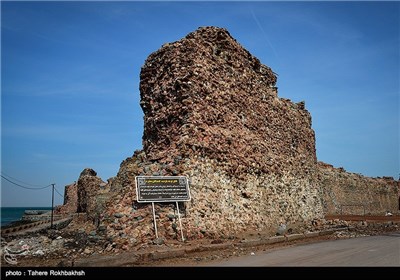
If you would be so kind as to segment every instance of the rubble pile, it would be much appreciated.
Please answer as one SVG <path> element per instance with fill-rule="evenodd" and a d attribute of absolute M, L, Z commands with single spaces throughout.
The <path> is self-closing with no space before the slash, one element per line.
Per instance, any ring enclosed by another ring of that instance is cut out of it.
<path fill-rule="evenodd" d="M 99 255 L 112 255 L 121 253 L 131 249 L 141 255 L 150 255 L 160 250 L 185 248 L 192 252 L 195 244 L 217 244 L 224 243 L 221 239 L 208 240 L 204 243 L 198 243 L 190 242 L 186 244 L 169 240 L 164 243 L 164 239 L 156 239 L 149 237 L 142 240 L 134 241 L 134 245 L 131 244 L 133 238 L 123 233 L 113 239 L 104 235 L 102 227 L 94 230 L 93 225 L 83 229 L 81 224 L 73 223 L 70 227 L 59 230 L 49 230 L 41 234 L 33 234 L 12 238 L 2 236 L 0 255 L 2 266 L 18 265 L 23 267 L 32 266 L 74 266 L 76 262 L 93 256 L 95 260 Z M 388 222 L 346 221 L 338 219 L 331 220 L 315 219 L 309 223 L 284 225 L 284 231 L 268 232 L 255 232 L 244 235 L 235 240 L 229 240 L 233 244 L 232 248 L 247 241 L 264 240 L 274 235 L 283 235 L 289 237 L 293 234 L 304 234 L 317 233 L 313 237 L 318 238 L 322 232 L 332 232 L 331 238 L 340 239 L 378 235 L 387 232 L 398 231 L 399 222 L 387 221 Z M 166 215 L 171 222 L 174 218 L 172 214 L 161 213 L 165 210 L 157 206 L 158 216 Z M 113 216 L 121 220 L 124 216 L 117 213 Z M 108 258 L 104 259 L 105 265 L 109 265 Z M 212 255 L 219 252 L 213 251 Z M 146 206 L 142 210 L 150 207 Z M 150 260 L 151 264 L 155 260 Z M 146 222 L 147 218 L 142 219 Z"/>
<path fill-rule="evenodd" d="M 14 238 L 4 237 L 1 238 L 1 245 L 0 255 L 6 262 L 1 264 L 7 264 L 7 260 L 4 255 L 12 256 L 19 263 L 24 263 L 24 259 L 28 259 L 30 258 L 37 259 L 40 266 L 46 266 L 46 261 L 51 260 L 57 260 L 64 259 L 64 262 L 70 263 L 76 258 L 94 254 L 100 254 L 108 252 L 107 248 L 111 247 L 111 243 L 106 240 L 100 235 L 97 236 L 92 230 L 87 234 L 83 228 L 72 231 L 69 229 L 57 230 L 51 229 L 40 234 L 31 234 Z M 9 261 L 7 265 L 12 264 Z"/>

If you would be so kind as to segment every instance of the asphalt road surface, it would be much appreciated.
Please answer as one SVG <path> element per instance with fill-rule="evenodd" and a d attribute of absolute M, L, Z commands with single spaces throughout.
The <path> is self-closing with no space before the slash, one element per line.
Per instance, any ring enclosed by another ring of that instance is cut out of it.
<path fill-rule="evenodd" d="M 219 260 L 204 264 L 202 266 L 395 266 L 400 267 L 400 232 L 393 232 L 385 235 L 364 237 L 320 242 L 311 244 L 300 245 L 282 249 L 277 249 L 272 251 L 258 252 L 245 256 L 231 258 L 227 260 Z"/>

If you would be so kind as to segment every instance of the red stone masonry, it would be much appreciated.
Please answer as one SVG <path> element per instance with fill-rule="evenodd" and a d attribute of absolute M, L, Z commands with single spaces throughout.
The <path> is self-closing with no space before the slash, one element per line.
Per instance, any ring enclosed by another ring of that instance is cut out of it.
<path fill-rule="evenodd" d="M 315 167 L 316 161 L 314 132 L 311 127 L 311 116 L 304 106 L 304 102 L 294 103 L 287 99 L 278 98 L 275 85 L 277 80 L 276 74 L 241 46 L 229 33 L 226 29 L 213 27 L 203 27 L 189 34 L 183 39 L 173 43 L 166 44 L 160 49 L 149 56 L 141 70 L 140 80 L 141 106 L 144 112 L 144 124 L 143 147 L 148 159 L 171 163 L 178 156 L 191 158 L 195 155 L 217 160 L 229 174 L 239 177 L 246 173 L 280 173 L 288 171 L 298 174 L 310 173 Z"/>

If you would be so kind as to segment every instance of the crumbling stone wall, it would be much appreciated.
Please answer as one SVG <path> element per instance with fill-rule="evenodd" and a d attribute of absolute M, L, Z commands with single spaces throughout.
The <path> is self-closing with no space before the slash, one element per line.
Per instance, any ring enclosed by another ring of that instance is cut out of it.
<path fill-rule="evenodd" d="M 364 214 L 383 214 L 387 210 L 397 213 L 399 182 L 389 178 L 369 178 L 321 163 L 317 164 L 314 132 L 311 127 L 311 117 L 303 102 L 294 103 L 287 99 L 279 98 L 276 86 L 277 75 L 246 50 L 224 28 L 204 27 L 192 32 L 179 41 L 165 44 L 147 58 L 141 70 L 140 81 L 141 106 L 144 114 L 143 150 L 139 150 L 121 163 L 118 174 L 105 185 L 92 169 L 84 169 L 77 183 L 77 212 L 86 212 L 96 223 L 96 214 L 101 213 L 101 218 L 97 219 L 99 231 L 117 245 L 116 249 L 127 249 L 154 239 L 151 205 L 147 203 L 139 204 L 136 199 L 135 176 L 186 175 L 190 179 L 191 202 L 180 203 L 184 235 L 188 239 L 205 237 L 228 238 L 252 231 L 269 231 L 274 234 L 279 223 L 302 224 L 305 231 L 315 220 L 327 214 Z M 173 203 L 155 203 L 159 237 L 180 239 L 175 206 Z"/>
<path fill-rule="evenodd" d="M 288 174 L 282 176 L 266 174 L 257 176 L 250 174 L 238 179 L 219 168 L 218 162 L 212 159 L 197 159 L 183 158 L 176 163 L 167 164 L 149 160 L 143 151 L 137 151 L 132 157 L 125 160 L 122 164 L 113 186 L 116 197 L 109 205 L 107 215 L 112 223 L 109 227 L 109 234 L 116 235 L 120 229 L 129 236 L 139 234 L 141 240 L 154 237 L 150 204 L 140 204 L 136 203 L 135 182 L 135 175 L 186 175 L 190 179 L 191 201 L 185 202 L 183 223 L 186 238 L 202 238 L 206 236 L 216 238 L 227 238 L 248 231 L 270 231 L 273 235 L 280 222 L 288 224 L 305 223 L 313 219 L 322 217 L 322 209 L 318 185 L 313 184 L 313 178 L 296 178 Z M 176 238 L 177 232 L 173 230 L 177 225 L 177 221 L 171 221 L 170 216 L 176 214 L 173 203 L 172 207 L 165 205 L 157 210 L 159 230 L 159 235 L 168 238 Z M 124 218 L 114 219 L 115 212 L 121 214 Z"/>
<path fill-rule="evenodd" d="M 321 187 L 323 202 L 324 213 L 333 215 L 338 214 L 364 215 L 362 214 L 383 215 L 388 211 L 395 213 L 399 213 L 399 202 L 398 198 L 399 192 L 399 182 L 395 180 L 391 177 L 375 178 L 366 177 L 359 174 L 346 172 L 343 168 L 335 168 L 331 165 L 319 161 L 318 166 L 318 180 Z"/>
<path fill-rule="evenodd" d="M 62 206 L 60 206 L 56 207 L 55 212 L 57 214 L 71 214 L 76 213 L 78 208 L 77 205 L 78 198 L 77 195 L 77 186 L 76 182 L 72 183 L 72 184 L 65 186 L 64 193 L 64 202 Z"/>
<path fill-rule="evenodd" d="M 96 213 L 97 205 L 97 196 L 101 187 L 107 184 L 101 180 L 97 175 L 96 171 L 89 168 L 85 168 L 81 173 L 78 180 L 77 185 L 77 212 L 83 212 L 88 214 L 88 218 L 94 220 L 97 216 L 97 211 Z"/>
<path fill-rule="evenodd" d="M 141 70 L 140 84 L 141 106 L 144 112 L 143 150 L 138 151 L 121 163 L 118 175 L 111 181 L 111 192 L 103 195 L 103 203 L 109 197 L 99 229 L 120 248 L 125 250 L 137 244 L 147 243 L 154 238 L 151 207 L 148 203 L 141 204 L 136 201 L 135 175 L 186 175 L 190 179 L 191 202 L 180 203 L 184 235 L 188 239 L 205 237 L 228 238 L 252 231 L 269 231 L 274 235 L 279 224 L 303 224 L 303 230 L 308 228 L 313 220 L 338 211 L 345 204 L 369 203 L 368 213 L 376 214 L 383 209 L 392 211 L 397 197 L 396 181 L 385 179 L 371 179 L 330 167 L 321 163 L 317 164 L 314 132 L 311 127 L 311 117 L 303 102 L 295 103 L 279 97 L 275 86 L 277 77 L 275 73 L 247 51 L 224 28 L 204 27 L 193 32 L 177 42 L 167 43 L 147 58 Z M 179 238 L 178 223 L 174 203 L 155 204 L 159 236 L 163 238 Z M 90 182 L 88 190 L 99 183 L 90 181 L 96 177 L 90 171 L 85 178 Z M 88 203 L 83 200 L 78 209 L 89 209 Z"/>
<path fill-rule="evenodd" d="M 229 237 L 245 231 L 276 229 L 279 223 L 307 222 L 323 216 L 320 191 L 316 178 L 315 136 L 311 126 L 311 117 L 303 102 L 295 103 L 277 96 L 276 74 L 241 46 L 224 28 L 204 27 L 193 32 L 177 42 L 166 44 L 149 56 L 141 70 L 140 92 L 141 96 L 141 106 L 144 112 L 143 151 L 139 151 L 122 163 L 118 174 L 113 183 L 112 190 L 119 195 L 109 205 L 107 214 L 111 221 L 115 212 L 120 214 L 109 226 L 110 234 L 116 234 L 119 230 L 140 236 L 153 236 L 150 211 L 146 216 L 145 205 L 136 204 L 135 175 L 187 175 L 190 179 L 192 200 L 186 204 L 183 221 L 186 236 L 196 238 L 206 236 Z M 165 236 L 174 236 L 174 228 L 169 215 L 163 215 L 163 209 L 158 209 L 160 229 L 165 227 Z"/>
<path fill-rule="evenodd" d="M 314 132 L 311 127 L 311 117 L 303 102 L 296 104 L 287 99 L 277 98 L 276 74 L 241 46 L 225 29 L 213 27 L 204 27 L 189 34 L 182 40 L 165 45 L 160 49 L 149 56 L 141 70 L 140 80 L 141 106 L 144 112 L 144 124 L 143 147 L 148 159 L 164 162 L 173 162 L 178 156 L 194 158 L 194 156 L 213 159 L 218 163 L 219 168 L 236 177 L 243 177 L 247 174 L 282 174 L 289 172 L 300 177 L 309 174 L 316 165 L 315 140 Z"/>

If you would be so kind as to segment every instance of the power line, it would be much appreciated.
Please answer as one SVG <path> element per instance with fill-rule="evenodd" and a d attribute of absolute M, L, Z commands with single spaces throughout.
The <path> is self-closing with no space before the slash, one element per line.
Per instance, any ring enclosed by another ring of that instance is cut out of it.
<path fill-rule="evenodd" d="M 2 175 L 0 175 L 1 177 L 2 178 L 11 183 L 22 188 L 27 189 L 34 190 L 38 190 L 47 188 L 51 186 L 51 184 L 43 187 L 36 187 L 38 188 L 24 186 L 20 184 L 14 182 L 7 178 Z"/>
<path fill-rule="evenodd" d="M 3 176 L 5 176 L 9 178 L 11 178 L 9 179 L 15 181 L 24 185 L 27 185 L 31 187 L 41 187 L 41 185 L 38 185 L 27 183 L 23 181 L 17 179 L 4 173 L 5 172 L 2 172 Z"/>
<path fill-rule="evenodd" d="M 57 193 L 62 197 L 65 197 L 55 188 L 54 188 Z"/>
<path fill-rule="evenodd" d="M 50 185 L 52 185 L 52 204 L 51 209 L 52 207 L 51 216 L 51 227 L 49 228 L 53 229 L 53 225 L 54 209 L 54 193 L 55 185 L 54 183 Z"/>
<path fill-rule="evenodd" d="M 6 176 L 14 179 L 16 181 L 23 182 L 21 181 L 3 173 L 1 176 L 0 174 L 1 178 L 2 178 L 11 183 L 19 187 L 26 189 L 34 190 L 38 190 L 47 188 L 51 186 L 53 186 L 53 184 L 47 185 L 49 186 L 39 187 L 28 187 L 17 183 L 5 177 Z M 59 195 L 63 198 L 64 197 L 54 186 L 53 188 L 57 193 Z M 25 184 L 32 185 L 32 184 L 25 183 Z M 4 176 L 2 175 L 6 175 Z"/>

